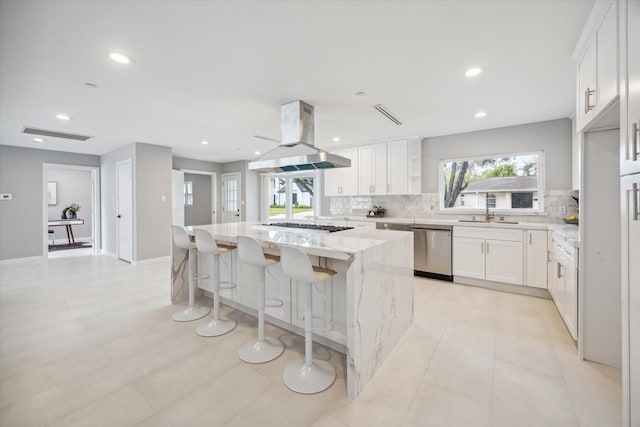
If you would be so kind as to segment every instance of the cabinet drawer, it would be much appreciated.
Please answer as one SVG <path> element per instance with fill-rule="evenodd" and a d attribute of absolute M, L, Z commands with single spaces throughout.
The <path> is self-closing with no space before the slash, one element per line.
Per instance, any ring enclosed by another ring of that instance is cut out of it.
<path fill-rule="evenodd" d="M 475 227 L 453 226 L 453 237 L 460 237 L 484 239 L 501 240 L 508 241 L 523 242 L 523 230 L 517 229 L 489 228 Z"/>

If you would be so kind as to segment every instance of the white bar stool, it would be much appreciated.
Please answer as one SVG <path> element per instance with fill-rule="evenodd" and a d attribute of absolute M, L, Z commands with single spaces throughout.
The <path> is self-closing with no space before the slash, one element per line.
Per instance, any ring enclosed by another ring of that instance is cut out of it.
<path fill-rule="evenodd" d="M 279 339 L 270 337 L 265 337 L 265 305 L 266 301 L 265 292 L 265 272 L 268 267 L 277 263 L 277 257 L 267 257 L 259 244 L 255 239 L 244 236 L 237 236 L 238 260 L 243 263 L 258 267 L 260 268 L 260 273 L 258 287 L 258 336 L 257 340 L 252 340 L 246 343 L 239 349 L 238 354 L 239 358 L 244 361 L 250 363 L 264 363 L 275 359 L 283 353 L 284 349 L 284 345 Z"/>
<path fill-rule="evenodd" d="M 231 289 L 235 287 L 235 283 L 229 282 L 232 286 L 220 287 L 220 259 L 222 254 L 236 249 L 236 246 L 218 245 L 214 238 L 208 231 L 201 229 L 195 229 L 196 243 L 197 250 L 202 254 L 211 255 L 213 263 L 210 276 L 213 284 L 213 319 L 208 322 L 203 322 L 197 325 L 195 329 L 196 334 L 205 337 L 211 337 L 223 335 L 233 330 L 237 324 L 236 320 L 223 319 L 219 318 L 220 289 Z"/>
<path fill-rule="evenodd" d="M 305 358 L 297 360 L 287 366 L 283 372 L 283 381 L 288 388 L 296 392 L 304 394 L 311 394 L 318 393 L 330 387 L 334 382 L 336 375 L 334 367 L 327 361 L 312 359 L 312 322 L 313 318 L 312 301 L 312 291 L 313 283 L 331 278 L 336 272 L 329 269 L 313 266 L 306 254 L 300 248 L 281 246 L 281 261 L 283 272 L 292 279 L 303 285 L 305 311 L 304 315 L 305 327 Z"/>
<path fill-rule="evenodd" d="M 172 315 L 173 320 L 181 322 L 193 321 L 202 318 L 209 314 L 210 310 L 208 307 L 195 306 L 195 287 L 197 272 L 197 252 L 196 245 L 190 239 L 183 227 L 172 225 L 172 231 L 174 244 L 178 247 L 188 250 L 188 288 L 189 305 L 185 310 L 177 312 Z"/>

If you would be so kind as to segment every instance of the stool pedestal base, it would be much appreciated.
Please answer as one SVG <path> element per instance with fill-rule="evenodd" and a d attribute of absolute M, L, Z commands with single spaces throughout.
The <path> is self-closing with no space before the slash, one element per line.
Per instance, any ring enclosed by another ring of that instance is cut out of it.
<path fill-rule="evenodd" d="M 314 394 L 323 391 L 331 386 L 335 380 L 336 375 L 334 367 L 328 361 L 318 360 L 314 360 L 311 365 L 307 365 L 304 359 L 299 359 L 287 366 L 283 372 L 283 382 L 289 389 L 302 394 Z"/>
<path fill-rule="evenodd" d="M 197 325 L 195 329 L 195 333 L 200 336 L 207 337 L 213 337 L 223 335 L 233 330 L 237 326 L 237 322 L 233 320 L 221 319 L 214 319 L 209 322 L 203 322 Z"/>
<path fill-rule="evenodd" d="M 265 337 L 263 342 L 256 339 L 246 343 L 239 349 L 238 354 L 240 359 L 248 363 L 255 363 L 253 364 L 265 363 L 275 359 L 283 353 L 284 349 L 284 344 L 278 339 L 269 337 Z"/>
<path fill-rule="evenodd" d="M 172 320 L 180 322 L 185 322 L 197 320 L 206 316 L 210 313 L 210 309 L 207 307 L 194 306 L 196 307 L 187 307 L 185 310 L 177 312 L 172 315 Z"/>

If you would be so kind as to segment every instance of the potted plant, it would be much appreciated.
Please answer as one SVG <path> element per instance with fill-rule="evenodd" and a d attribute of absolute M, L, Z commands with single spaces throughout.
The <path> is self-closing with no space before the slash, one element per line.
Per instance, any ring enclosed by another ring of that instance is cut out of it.
<path fill-rule="evenodd" d="M 381 217 L 385 216 L 386 212 L 386 208 L 385 208 L 381 206 L 373 205 L 367 216 L 372 217 Z"/>
<path fill-rule="evenodd" d="M 62 214 L 62 219 L 76 219 L 77 217 L 77 211 L 81 210 L 80 209 L 80 205 L 74 203 L 67 207 L 63 209 Z"/>

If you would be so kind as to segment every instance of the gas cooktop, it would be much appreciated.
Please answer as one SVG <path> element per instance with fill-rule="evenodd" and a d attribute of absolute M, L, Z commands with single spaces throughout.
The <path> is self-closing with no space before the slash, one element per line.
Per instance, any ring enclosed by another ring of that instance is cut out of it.
<path fill-rule="evenodd" d="M 280 222 L 276 223 L 263 224 L 265 225 L 281 227 L 302 229 L 317 230 L 323 231 L 327 231 L 330 233 L 352 229 L 355 227 L 347 227 L 327 225 L 321 225 L 305 223 L 297 223 Z"/>

